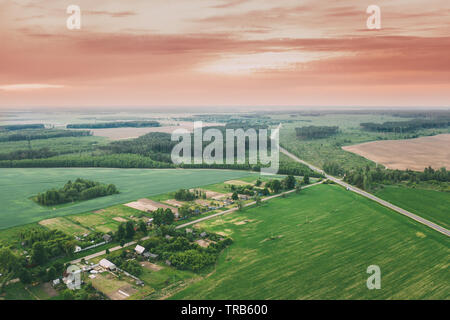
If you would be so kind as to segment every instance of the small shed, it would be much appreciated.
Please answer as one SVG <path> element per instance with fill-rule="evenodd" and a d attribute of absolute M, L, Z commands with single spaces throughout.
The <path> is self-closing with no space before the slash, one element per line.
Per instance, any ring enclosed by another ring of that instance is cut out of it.
<path fill-rule="evenodd" d="M 136 253 L 142 255 L 144 253 L 145 249 L 145 247 L 138 245 L 136 245 L 135 249 Z"/>
<path fill-rule="evenodd" d="M 104 268 L 112 271 L 116 269 L 116 268 L 115 264 L 114 264 L 108 260 L 106 259 L 102 259 L 99 263 L 100 266 Z"/>

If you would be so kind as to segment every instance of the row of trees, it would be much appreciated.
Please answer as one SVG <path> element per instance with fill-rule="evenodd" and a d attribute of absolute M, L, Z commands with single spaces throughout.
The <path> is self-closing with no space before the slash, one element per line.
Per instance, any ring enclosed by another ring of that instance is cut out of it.
<path fill-rule="evenodd" d="M 47 158 L 58 155 L 57 154 L 57 153 L 52 151 L 51 152 L 49 148 L 46 147 L 38 149 L 18 150 L 7 153 L 0 154 L 0 160 L 11 160 L 32 159 L 36 159 Z"/>
<path fill-rule="evenodd" d="M 60 190 L 55 189 L 49 190 L 44 193 L 39 193 L 36 198 L 36 200 L 39 204 L 48 206 L 76 201 L 85 200 L 119 193 L 119 192 L 114 184 L 110 184 L 108 185 L 93 181 L 79 178 L 75 179 L 75 183 L 69 180 Z"/>
<path fill-rule="evenodd" d="M 335 134 L 338 133 L 339 127 L 335 126 L 307 126 L 305 127 L 301 127 L 295 128 L 297 137 L 303 139 L 314 139 L 325 138 Z"/>
<path fill-rule="evenodd" d="M 141 127 L 159 127 L 160 123 L 156 121 L 117 121 L 113 122 L 92 123 L 76 124 L 68 124 L 67 127 L 69 129 L 98 129 L 111 128 L 134 127 L 136 128 Z"/>
<path fill-rule="evenodd" d="M 6 131 L 4 132 L 0 132 L 0 142 L 16 141 L 45 139 L 67 137 L 74 137 L 91 136 L 91 131 L 70 130 L 46 129 L 29 129 L 11 132 Z"/>
<path fill-rule="evenodd" d="M 181 189 L 177 191 L 176 191 L 174 195 L 175 199 L 179 201 L 192 201 L 197 198 L 197 197 L 195 193 L 185 189 Z"/>
<path fill-rule="evenodd" d="M 367 166 L 364 168 L 360 168 L 346 172 L 343 180 L 365 190 L 369 190 L 376 184 L 393 184 L 401 182 L 412 182 L 429 181 L 450 182 L 450 172 L 443 168 L 436 170 L 430 167 L 426 168 L 423 172 L 418 172 L 409 170 L 405 171 L 381 169 L 380 167 L 374 168 Z"/>
<path fill-rule="evenodd" d="M 13 125 L 4 125 L 0 126 L 0 130 L 14 131 L 28 129 L 43 129 L 45 128 L 44 124 L 15 124 Z"/>
<path fill-rule="evenodd" d="M 72 154 L 68 155 L 64 155 L 42 159 L 9 160 L 0 161 L 0 167 L 7 168 L 58 167 L 97 167 L 120 168 L 171 168 L 176 167 L 172 164 L 155 161 L 150 158 L 144 156 L 133 154 L 121 154 L 99 155 L 84 154 L 80 155 L 76 154 Z"/>
<path fill-rule="evenodd" d="M 448 117 L 443 119 L 415 119 L 407 121 L 393 121 L 381 123 L 375 123 L 371 122 L 367 123 L 362 123 L 360 124 L 362 128 L 369 131 L 382 132 L 396 132 L 400 133 L 414 131 L 419 129 L 434 128 L 445 128 L 450 126 L 450 120 Z"/>

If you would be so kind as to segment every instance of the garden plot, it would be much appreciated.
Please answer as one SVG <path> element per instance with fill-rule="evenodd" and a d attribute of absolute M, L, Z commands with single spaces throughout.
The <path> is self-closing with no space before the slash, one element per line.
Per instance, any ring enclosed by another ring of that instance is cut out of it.
<path fill-rule="evenodd" d="M 127 206 L 141 211 L 148 212 L 152 212 L 158 209 L 159 208 L 167 209 L 167 208 L 172 210 L 175 214 L 178 213 L 178 209 L 158 202 L 148 199 L 144 198 L 136 201 L 125 204 L 125 206 Z"/>

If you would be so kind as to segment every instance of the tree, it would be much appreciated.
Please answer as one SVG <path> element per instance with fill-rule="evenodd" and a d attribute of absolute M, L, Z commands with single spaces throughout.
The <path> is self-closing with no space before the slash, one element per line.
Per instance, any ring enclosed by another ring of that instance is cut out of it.
<path fill-rule="evenodd" d="M 234 192 L 233 193 L 231 197 L 231 199 L 235 201 L 239 199 L 238 193 L 236 191 Z"/>
<path fill-rule="evenodd" d="M 281 189 L 281 182 L 277 179 L 273 179 L 268 182 L 268 188 L 270 188 L 274 193 L 278 193 Z"/>
<path fill-rule="evenodd" d="M 73 291 L 69 289 L 67 289 L 63 291 L 63 295 L 62 295 L 64 300 L 73 300 L 75 299 L 75 295 Z"/>
<path fill-rule="evenodd" d="M 108 255 L 110 254 L 110 250 L 108 249 L 107 248 L 105 252 L 107 256 Z"/>
<path fill-rule="evenodd" d="M 256 205 L 260 205 L 261 203 L 261 197 L 258 195 L 257 194 L 254 198 L 256 203 Z"/>
<path fill-rule="evenodd" d="M 31 283 L 32 279 L 31 273 L 28 269 L 24 268 L 22 268 L 19 272 L 18 274 L 19 278 L 22 283 L 27 284 Z"/>
<path fill-rule="evenodd" d="M 127 221 L 125 226 L 126 234 L 126 238 L 128 239 L 132 239 L 134 236 L 135 232 L 134 225 L 132 221 Z"/>
<path fill-rule="evenodd" d="M 243 201 L 238 201 L 237 204 L 238 210 L 242 210 L 244 203 L 243 205 Z"/>
<path fill-rule="evenodd" d="M 118 226 L 117 237 L 117 238 L 119 241 L 125 238 L 126 236 L 125 224 L 123 223 L 122 223 Z"/>
<path fill-rule="evenodd" d="M 296 184 L 296 181 L 294 177 L 295 176 L 289 175 L 283 181 L 285 189 L 292 189 L 294 188 Z"/>
<path fill-rule="evenodd" d="M 306 185 L 310 184 L 310 182 L 309 175 L 307 174 L 305 174 L 303 178 L 303 184 L 307 184 Z"/>
<path fill-rule="evenodd" d="M 296 192 L 297 194 L 301 192 L 301 188 L 302 189 L 300 184 L 297 184 L 295 187 Z"/>
<path fill-rule="evenodd" d="M 47 259 L 47 251 L 46 249 L 41 242 L 35 242 L 32 247 L 32 251 L 31 258 L 32 262 L 38 265 L 45 263 Z"/>
<path fill-rule="evenodd" d="M 138 226 L 138 230 L 144 233 L 148 232 L 147 231 L 147 224 L 146 226 L 145 222 L 141 221 L 139 221 Z"/>
<path fill-rule="evenodd" d="M 163 221 L 166 225 L 169 225 L 173 223 L 175 218 L 175 217 L 171 209 L 167 208 L 166 208 L 164 212 Z"/>
<path fill-rule="evenodd" d="M 57 277 L 57 273 L 55 268 L 53 266 L 51 267 L 47 270 L 47 277 L 48 281 L 55 279 Z"/>

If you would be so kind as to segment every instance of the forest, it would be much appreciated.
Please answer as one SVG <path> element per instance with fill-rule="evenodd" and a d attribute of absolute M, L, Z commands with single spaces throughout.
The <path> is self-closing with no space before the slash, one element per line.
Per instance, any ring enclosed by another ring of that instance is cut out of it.
<path fill-rule="evenodd" d="M 401 133 L 414 131 L 419 129 L 438 128 L 445 128 L 450 126 L 450 118 L 445 118 L 443 119 L 415 119 L 407 121 L 393 121 L 381 123 L 372 123 L 374 122 L 362 123 L 360 124 L 362 128 L 368 131 L 383 132 L 396 132 Z"/>
<path fill-rule="evenodd" d="M 46 206 L 60 204 L 71 202 L 91 199 L 95 198 L 119 193 L 115 185 L 111 184 L 108 185 L 93 181 L 79 178 L 78 178 L 73 182 L 69 180 L 62 189 L 55 189 L 49 190 L 43 193 L 39 193 L 36 197 L 36 202 Z"/>
<path fill-rule="evenodd" d="M 301 127 L 295 128 L 297 137 L 303 139 L 314 139 L 325 138 L 335 134 L 338 133 L 339 127 L 335 126 L 307 126 L 305 127 Z"/>
<path fill-rule="evenodd" d="M 159 127 L 160 123 L 156 121 L 118 121 L 114 122 L 91 123 L 75 124 L 68 124 L 67 127 L 69 129 L 96 129 L 115 128 L 134 127 L 132 128 L 145 127 Z"/>
<path fill-rule="evenodd" d="M 76 137 L 89 136 L 93 134 L 90 131 L 72 130 L 46 129 L 32 129 L 20 130 L 18 129 L 12 132 L 6 131 L 0 131 L 0 142 L 30 140 L 45 139 L 67 137 Z"/>

